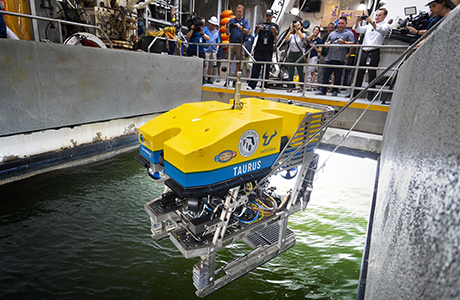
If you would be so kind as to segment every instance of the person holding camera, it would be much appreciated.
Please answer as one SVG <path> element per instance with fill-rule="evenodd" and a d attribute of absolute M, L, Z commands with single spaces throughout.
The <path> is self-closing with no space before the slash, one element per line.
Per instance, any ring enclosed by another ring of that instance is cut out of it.
<path fill-rule="evenodd" d="M 226 34 L 230 36 L 229 39 L 229 43 L 237 43 L 241 45 L 242 37 L 249 35 L 249 23 L 247 19 L 243 19 L 243 14 L 244 6 L 240 4 L 237 6 L 235 18 L 230 19 L 226 24 Z M 239 61 L 244 60 L 244 56 L 242 46 L 229 46 L 229 59 L 232 60 L 234 59 Z M 240 63 L 237 61 L 235 71 L 235 78 L 237 75 L 237 73 L 240 69 Z M 233 86 L 235 86 L 235 81 L 233 81 Z"/>
<path fill-rule="evenodd" d="M 429 6 L 431 14 L 429 15 L 431 16 L 428 23 L 427 28 L 424 30 L 418 30 L 415 28 L 411 26 L 407 26 L 407 30 L 408 29 L 410 33 L 417 35 L 421 35 L 425 34 L 427 30 L 428 30 L 432 27 L 441 19 L 451 11 L 451 8 L 452 4 L 450 0 L 432 0 L 425 5 Z"/>
<path fill-rule="evenodd" d="M 203 28 L 205 20 L 203 17 L 196 17 L 193 21 L 190 27 L 190 31 L 186 34 L 186 38 L 189 42 L 194 43 L 198 43 L 203 44 L 211 38 L 205 33 Z M 187 49 L 187 56 L 197 56 L 201 58 L 205 59 L 205 54 L 204 45 L 199 45 L 193 44 L 195 45 L 189 45 Z M 204 77 L 206 70 L 206 66 L 203 62 L 203 84 L 206 82 Z"/>
<path fill-rule="evenodd" d="M 265 15 L 265 22 L 257 25 L 254 33 L 258 36 L 256 44 L 254 48 L 254 58 L 256 62 L 254 63 L 251 72 L 251 78 L 259 78 L 259 75 L 262 68 L 264 72 L 264 77 L 267 81 L 269 78 L 269 73 L 270 65 L 263 69 L 263 64 L 257 63 L 258 62 L 271 62 L 274 49 L 274 42 L 276 37 L 278 36 L 279 28 L 277 24 L 272 22 L 273 16 L 273 9 L 267 9 Z M 258 81 L 251 80 L 248 84 L 248 88 L 255 89 Z M 266 82 L 263 82 L 264 87 L 267 88 L 268 86 Z"/>
<path fill-rule="evenodd" d="M 385 38 L 389 30 L 389 24 L 384 21 L 388 13 L 387 9 L 381 8 L 375 12 L 375 22 L 369 16 L 365 15 L 362 16 L 356 20 L 355 31 L 360 34 L 364 34 L 363 45 L 361 56 L 359 64 L 361 66 L 378 67 L 380 60 L 380 49 L 372 46 L 382 45 Z M 361 87 L 363 79 L 366 69 L 359 69 L 356 77 L 355 87 Z M 370 84 L 376 77 L 376 70 L 368 69 L 368 80 Z M 374 92 L 368 91 L 367 99 L 371 101 L 374 97 Z M 355 89 L 353 97 L 357 95 L 360 92 Z M 367 25 L 361 25 L 362 21 L 366 21 Z"/>
<path fill-rule="evenodd" d="M 340 85 L 342 74 L 343 68 L 339 67 L 335 67 L 335 65 L 345 65 L 346 56 L 349 48 L 345 47 L 330 47 L 329 52 L 324 63 L 331 66 L 325 67 L 322 80 L 322 84 L 329 84 L 330 77 L 334 72 L 334 85 Z M 325 45 L 334 45 L 355 44 L 356 40 L 354 35 L 351 31 L 346 29 L 347 20 L 347 16 L 341 16 L 338 20 L 337 25 L 337 29 L 331 32 L 328 37 L 326 41 Z M 320 92 L 315 93 L 317 95 L 326 95 L 328 87 L 322 86 Z M 332 91 L 332 96 L 337 96 L 338 92 L 338 88 L 333 86 Z"/>
<path fill-rule="evenodd" d="M 304 39 L 305 37 L 302 31 L 302 26 L 300 21 L 294 20 L 290 27 L 289 31 L 286 36 L 285 40 L 289 43 L 289 52 L 286 61 L 290 63 L 296 62 L 303 54 Z M 296 68 L 298 73 L 299 79 L 299 83 L 304 83 L 304 76 L 303 67 L 300 65 L 295 66 L 293 65 L 289 65 L 288 68 L 289 81 L 292 82 L 294 77 L 295 70 Z M 289 83 L 287 92 L 292 92 L 295 84 Z M 300 87 L 298 92 L 302 92 L 302 88 Z"/>

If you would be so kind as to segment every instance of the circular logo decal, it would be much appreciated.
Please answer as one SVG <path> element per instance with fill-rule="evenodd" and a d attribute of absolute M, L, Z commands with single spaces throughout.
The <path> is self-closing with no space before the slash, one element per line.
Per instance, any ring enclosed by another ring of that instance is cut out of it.
<path fill-rule="evenodd" d="M 140 140 L 143 144 L 144 140 L 143 134 L 140 134 Z"/>
<path fill-rule="evenodd" d="M 254 154 L 258 147 L 259 143 L 259 137 L 258 133 L 254 130 L 248 130 L 241 136 L 238 145 L 238 149 L 240 154 L 244 157 L 248 157 Z"/>

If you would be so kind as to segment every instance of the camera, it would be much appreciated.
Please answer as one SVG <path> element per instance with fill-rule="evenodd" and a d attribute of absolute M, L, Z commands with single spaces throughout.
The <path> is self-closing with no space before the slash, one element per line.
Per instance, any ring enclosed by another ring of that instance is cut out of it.
<path fill-rule="evenodd" d="M 368 16 L 367 15 L 363 15 L 359 17 L 363 20 L 364 20 L 368 18 Z"/>
<path fill-rule="evenodd" d="M 201 20 L 195 19 L 193 23 L 194 27 L 194 31 L 201 31 L 201 28 L 205 25 L 203 21 Z"/>
<path fill-rule="evenodd" d="M 260 30 L 263 31 L 270 31 L 271 29 L 271 28 L 270 24 L 261 24 Z"/>
<path fill-rule="evenodd" d="M 406 35 L 411 33 L 407 27 L 407 26 L 411 26 L 417 30 L 423 30 L 427 28 L 428 22 L 430 17 L 428 13 L 423 11 L 416 16 L 417 17 L 412 18 L 412 16 L 405 19 L 400 23 L 399 23 L 398 27 L 401 34 Z M 412 40 L 411 43 L 413 42 Z"/>
<path fill-rule="evenodd" d="M 414 18 L 413 19 L 411 23 L 412 26 L 418 29 L 425 29 L 428 25 L 430 16 L 427 12 L 423 11 L 422 11 Z"/>
<path fill-rule="evenodd" d="M 236 24 L 232 23 L 227 23 L 229 24 L 229 28 L 232 29 L 237 27 Z"/>
<path fill-rule="evenodd" d="M 188 19 L 186 20 L 187 26 L 189 29 L 190 31 L 192 28 L 192 24 L 194 27 L 193 31 L 201 31 L 201 28 L 205 25 L 203 21 L 202 22 L 202 18 L 197 16 L 196 13 L 192 13 Z"/>

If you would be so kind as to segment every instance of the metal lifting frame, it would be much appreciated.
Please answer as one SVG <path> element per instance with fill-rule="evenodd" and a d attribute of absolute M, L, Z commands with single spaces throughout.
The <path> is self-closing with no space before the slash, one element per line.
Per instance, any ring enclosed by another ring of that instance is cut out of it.
<path fill-rule="evenodd" d="M 238 198 L 239 186 L 230 189 L 220 216 L 220 221 L 213 238 L 212 246 L 207 254 L 201 256 L 201 261 L 196 264 L 193 269 L 193 276 L 194 284 L 197 289 L 196 295 L 204 297 L 235 280 L 292 247 L 295 243 L 295 234 L 287 228 L 289 216 L 305 208 L 308 201 L 305 197 L 307 191 L 304 182 L 307 178 L 307 173 L 311 171 L 309 167 L 313 159 L 314 153 L 324 132 L 317 132 L 321 125 L 334 114 L 333 108 L 327 108 L 323 112 L 306 115 L 272 167 L 273 171 L 255 187 L 262 187 L 269 176 L 294 167 L 300 167 L 301 171 L 298 175 L 294 189 L 287 203 L 286 208 L 274 216 L 256 223 L 256 228 L 248 233 L 238 233 L 238 235 L 245 236 L 241 239 L 254 250 L 240 257 L 216 271 L 215 266 L 216 251 L 237 240 L 232 240 L 231 235 L 226 236 L 226 230 L 234 210 L 247 201 L 246 195 Z M 227 274 L 217 279 L 217 275 L 223 271 Z"/>

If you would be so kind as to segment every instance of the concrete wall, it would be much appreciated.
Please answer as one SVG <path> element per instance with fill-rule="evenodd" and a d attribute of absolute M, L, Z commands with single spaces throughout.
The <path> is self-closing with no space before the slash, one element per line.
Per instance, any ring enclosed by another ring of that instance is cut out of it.
<path fill-rule="evenodd" d="M 166 111 L 185 102 L 201 101 L 201 71 L 202 61 L 195 58 L 180 58 L 173 56 L 126 51 L 41 43 L 25 41 L 2 40 L 0 42 L 0 99 L 1 103 L 0 118 L 0 136 L 82 124 L 143 115 Z"/>
<path fill-rule="evenodd" d="M 459 46 L 460 34 L 458 27 L 460 20 L 460 9 L 457 8 L 447 16 L 445 21 L 440 26 L 406 62 L 401 70 L 385 128 L 381 162 L 381 168 L 370 252 L 367 286 L 365 292 L 365 299 L 460 299 L 460 293 L 460 156 L 460 50 Z"/>
<path fill-rule="evenodd" d="M 151 119 L 161 113 L 187 102 L 201 101 L 202 59 L 181 57 L 126 51 L 40 43 L 27 41 L 16 41 L 0 39 L 0 185 L 59 168 L 73 166 L 105 158 L 137 147 L 136 138 L 137 129 Z"/>

